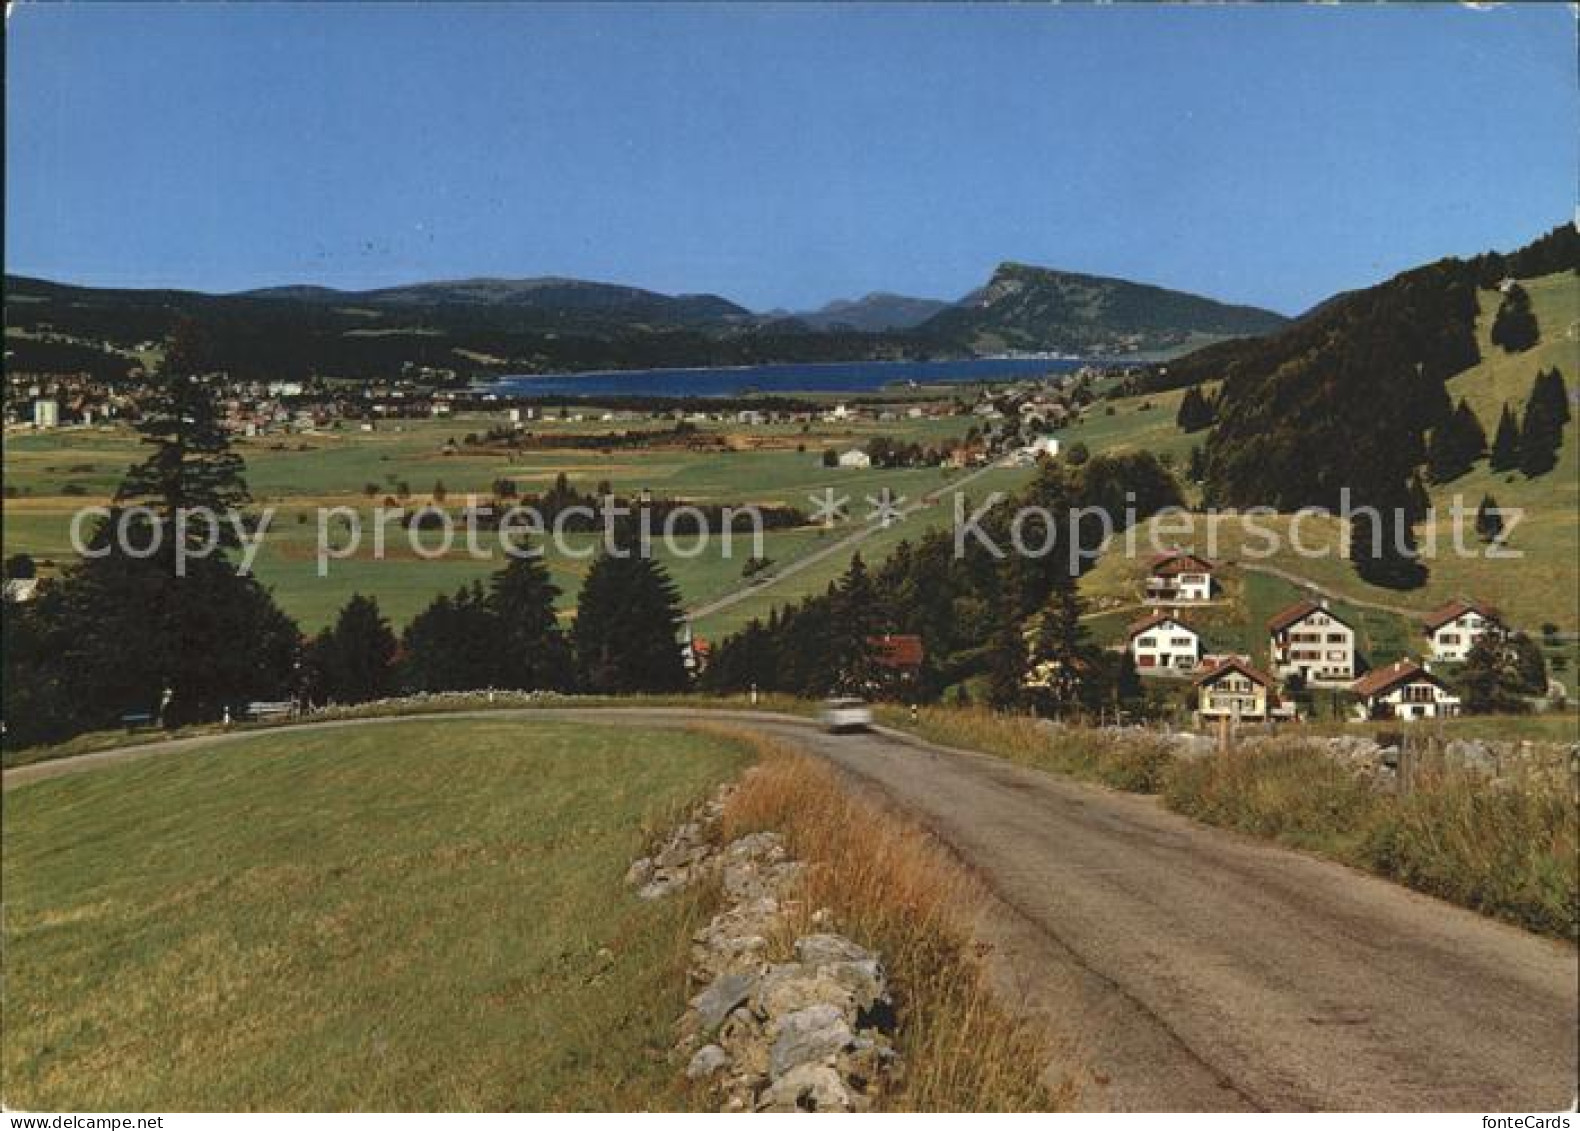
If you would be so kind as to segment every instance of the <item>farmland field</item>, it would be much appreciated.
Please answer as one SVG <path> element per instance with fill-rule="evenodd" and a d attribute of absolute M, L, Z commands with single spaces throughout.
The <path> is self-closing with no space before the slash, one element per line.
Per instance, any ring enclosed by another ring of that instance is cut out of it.
<path fill-rule="evenodd" d="M 859 522 L 868 513 L 864 498 L 886 489 L 911 501 L 946 490 L 959 473 L 938 469 L 859 470 L 822 467 L 822 452 L 863 446 L 877 435 L 934 445 L 964 436 L 970 418 L 948 417 L 792 425 L 709 422 L 699 427 L 724 439 L 728 446 L 692 450 L 662 446 L 629 450 L 481 449 L 463 440 L 499 424 L 499 415 L 478 413 L 451 419 L 385 422 L 376 431 L 332 430 L 238 441 L 257 508 L 275 512 L 255 571 L 308 633 L 328 624 L 351 591 L 373 595 L 398 628 L 438 594 L 487 576 L 505 562 L 496 541 L 483 540 L 493 557 L 478 561 L 459 546 L 439 557 L 423 557 L 394 527 L 387 554 L 374 561 L 370 534 L 353 556 L 328 562 L 328 578 L 318 577 L 316 507 L 352 507 L 370 531 L 372 508 L 391 497 L 412 508 L 441 496 L 455 510 L 472 494 L 486 501 L 498 479 L 512 480 L 523 494 L 541 493 L 563 473 L 577 490 L 590 493 L 602 482 L 626 498 L 643 492 L 700 503 L 751 503 L 812 508 L 811 496 L 830 489 L 851 499 L 850 515 Z M 102 428 L 7 436 L 4 535 L 7 553 L 26 552 L 41 560 L 46 573 L 71 561 L 70 518 L 82 505 L 108 500 L 125 469 L 142 455 L 130 430 Z M 695 557 L 659 551 L 689 608 L 747 586 L 742 570 L 754 547 L 743 531 L 725 556 L 716 544 Z M 819 591 L 845 567 L 849 555 L 835 555 L 765 592 L 697 623 L 708 636 L 731 630 L 773 604 Z M 810 553 L 849 528 L 807 527 L 766 532 L 763 555 L 779 566 Z M 572 608 L 596 538 L 571 538 L 570 554 L 548 556 L 564 609 Z M 874 536 L 861 552 L 880 559 L 895 542 L 948 519 L 948 505 L 932 508 Z M 530 425 L 544 434 L 653 430 L 656 422 L 552 419 Z M 1002 471 L 972 486 L 971 495 L 1024 481 L 1027 472 Z"/>
<path fill-rule="evenodd" d="M 683 1000 L 690 910 L 685 899 L 642 904 L 626 891 L 621 878 L 649 834 L 746 762 L 746 753 L 721 737 L 657 731 L 635 745 L 628 731 L 558 722 L 412 721 L 318 734 L 279 733 L 22 786 L 4 794 L 6 1025 L 4 1070 L 6 1106 L 44 1110 L 637 1109 L 681 1103 L 665 1056 Z"/>

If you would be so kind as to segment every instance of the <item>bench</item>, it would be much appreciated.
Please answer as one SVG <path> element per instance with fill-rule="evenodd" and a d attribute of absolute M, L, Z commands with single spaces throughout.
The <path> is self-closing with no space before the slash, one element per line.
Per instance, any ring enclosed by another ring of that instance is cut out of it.
<path fill-rule="evenodd" d="M 134 712 L 122 713 L 121 721 L 126 730 L 130 732 L 142 727 L 152 727 L 156 725 L 155 716 L 150 712 Z"/>
<path fill-rule="evenodd" d="M 260 721 L 293 717 L 296 712 L 296 704 L 292 701 L 255 701 L 247 704 L 245 714 L 247 718 Z"/>

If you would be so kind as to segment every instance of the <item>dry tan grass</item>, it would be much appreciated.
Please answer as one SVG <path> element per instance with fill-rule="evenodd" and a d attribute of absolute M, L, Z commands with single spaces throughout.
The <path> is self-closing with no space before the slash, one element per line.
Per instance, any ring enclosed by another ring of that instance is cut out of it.
<path fill-rule="evenodd" d="M 818 929 L 809 921 L 816 908 L 831 909 L 841 930 L 881 953 L 892 978 L 898 1013 L 897 1044 L 908 1067 L 898 1089 L 885 1098 L 885 1107 L 897 1110 L 1072 1110 L 1076 1102 L 1073 1065 L 1050 1087 L 1047 1068 L 1054 1063 L 1054 1048 L 1047 1036 L 1010 1016 L 993 994 L 971 931 L 980 895 L 968 874 L 921 828 L 845 789 L 831 768 L 748 732 L 726 731 L 759 751 L 762 760 L 749 771 L 727 805 L 722 832 L 727 839 L 768 828 L 782 833 L 792 854 L 808 866 L 787 929 L 797 935 Z"/>

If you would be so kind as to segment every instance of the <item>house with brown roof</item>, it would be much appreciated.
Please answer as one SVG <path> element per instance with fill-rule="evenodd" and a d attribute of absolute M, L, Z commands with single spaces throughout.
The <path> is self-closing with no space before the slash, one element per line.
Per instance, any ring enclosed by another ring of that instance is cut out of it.
<path fill-rule="evenodd" d="M 1365 718 L 1409 720 L 1455 716 L 1460 713 L 1461 699 L 1453 694 L 1444 682 L 1423 665 L 1406 658 L 1384 668 L 1373 670 L 1354 683 L 1352 691 L 1361 700 L 1360 708 Z"/>
<path fill-rule="evenodd" d="M 1174 613 L 1157 610 L 1128 626 L 1128 646 L 1138 672 L 1143 675 L 1195 670 L 1201 655 L 1201 636 Z"/>
<path fill-rule="evenodd" d="M 1175 551 L 1154 558 L 1150 563 L 1144 599 L 1149 603 L 1179 603 L 1204 602 L 1211 599 L 1214 591 L 1213 562 L 1188 552 Z"/>
<path fill-rule="evenodd" d="M 1264 721 L 1277 714 L 1289 714 L 1281 710 L 1273 678 L 1257 669 L 1239 657 L 1222 657 L 1206 660 L 1194 682 L 1197 698 L 1197 716 L 1203 721 L 1227 718 L 1242 721 Z"/>
<path fill-rule="evenodd" d="M 1298 674 L 1309 684 L 1346 684 L 1354 680 L 1356 671 L 1356 635 L 1354 629 L 1329 608 L 1325 598 L 1320 602 L 1305 599 L 1289 606 L 1268 620 L 1270 663 L 1273 673 L 1282 680 Z"/>
<path fill-rule="evenodd" d="M 1489 630 L 1503 631 L 1504 625 L 1498 611 L 1481 601 L 1455 599 L 1428 614 L 1423 620 L 1431 658 L 1435 661 L 1459 663 L 1467 659 L 1476 642 Z"/>

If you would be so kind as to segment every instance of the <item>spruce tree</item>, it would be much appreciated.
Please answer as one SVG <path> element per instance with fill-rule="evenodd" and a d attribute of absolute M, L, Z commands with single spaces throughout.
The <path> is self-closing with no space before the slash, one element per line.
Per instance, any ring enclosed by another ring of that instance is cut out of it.
<path fill-rule="evenodd" d="M 480 581 L 460 589 L 453 597 L 439 596 L 411 622 L 402 637 L 402 684 L 410 690 L 433 692 L 479 690 L 502 685 L 501 672 L 506 655 L 500 621 L 491 608 Z"/>
<path fill-rule="evenodd" d="M 1478 507 L 1475 519 L 1475 529 L 1478 536 L 1483 542 L 1491 543 L 1497 540 L 1503 531 L 1503 523 L 1496 500 L 1492 495 L 1488 494 L 1483 497 Z"/>
<path fill-rule="evenodd" d="M 1514 413 L 1506 402 L 1502 409 L 1494 440 L 1492 444 L 1489 463 L 1492 470 L 1497 471 L 1511 470 L 1518 467 L 1520 462 L 1519 442 L 1520 428 Z"/>
<path fill-rule="evenodd" d="M 1186 391 L 1181 401 L 1176 418 L 1176 425 L 1185 433 L 1193 433 L 1211 427 L 1214 417 L 1213 406 L 1197 386 L 1191 386 Z"/>
<path fill-rule="evenodd" d="M 561 592 L 551 579 L 546 566 L 539 557 L 515 558 L 503 569 L 492 576 L 489 606 L 499 622 L 501 661 L 498 669 L 500 686 L 526 690 L 562 690 L 569 686 L 571 675 L 570 652 L 556 613 L 556 601 Z"/>
<path fill-rule="evenodd" d="M 1506 290 L 1494 319 L 1490 335 L 1492 342 L 1510 353 L 1524 352 L 1536 345 L 1540 337 L 1539 327 L 1527 293 L 1519 284 L 1514 283 Z"/>
<path fill-rule="evenodd" d="M 1550 385 L 1544 387 L 1543 375 L 1538 374 L 1526 404 L 1522 422 L 1520 440 L 1520 470 L 1529 477 L 1537 477 L 1551 470 L 1556 464 L 1562 437 L 1563 419 L 1560 413 L 1560 404 L 1551 396 Z"/>
<path fill-rule="evenodd" d="M 1474 462 L 1482 457 L 1486 449 L 1486 436 L 1478 418 L 1465 400 L 1461 399 L 1448 420 L 1432 432 L 1428 446 L 1428 465 L 1433 481 L 1439 483 L 1447 482 L 1469 471 Z"/>
<path fill-rule="evenodd" d="M 1080 619 L 1082 609 L 1075 578 L 1062 572 L 1056 576 L 1049 598 L 1032 624 L 1031 645 L 1024 682 L 1039 710 L 1051 715 L 1062 714 L 1074 707 L 1091 705 L 1096 699 L 1094 656 L 1086 640 L 1086 630 Z"/>
<path fill-rule="evenodd" d="M 629 548 L 624 555 L 605 552 L 592 564 L 580 593 L 571 639 L 580 688 L 586 692 L 611 695 L 684 691 L 688 682 L 678 639 L 683 616 L 678 592 L 664 567 Z"/>
<path fill-rule="evenodd" d="M 840 694 L 865 695 L 874 693 L 882 683 L 882 673 L 875 661 L 870 640 L 881 631 L 876 591 L 861 555 L 857 553 L 852 558 L 833 595 L 833 635 L 826 661 L 833 675 L 833 690 Z"/>
<path fill-rule="evenodd" d="M 308 661 L 312 682 L 313 698 L 343 703 L 358 703 L 386 697 L 395 690 L 394 663 L 398 646 L 397 640 L 374 598 L 353 594 L 338 614 L 334 625 L 317 636 L 310 647 Z"/>
<path fill-rule="evenodd" d="M 1356 505 L 1350 523 L 1350 559 L 1360 577 L 1368 583 L 1391 589 L 1404 590 L 1416 588 L 1425 583 L 1428 572 L 1417 550 L 1410 514 L 1410 506 L 1407 484 L 1386 485 Z M 1364 513 L 1368 508 L 1377 511 L 1376 515 Z"/>
<path fill-rule="evenodd" d="M 1532 398 L 1542 400 L 1547 407 L 1547 411 L 1561 426 L 1567 424 L 1571 418 L 1567 389 L 1561 372 L 1556 366 L 1551 369 L 1538 373 L 1533 383 Z"/>

